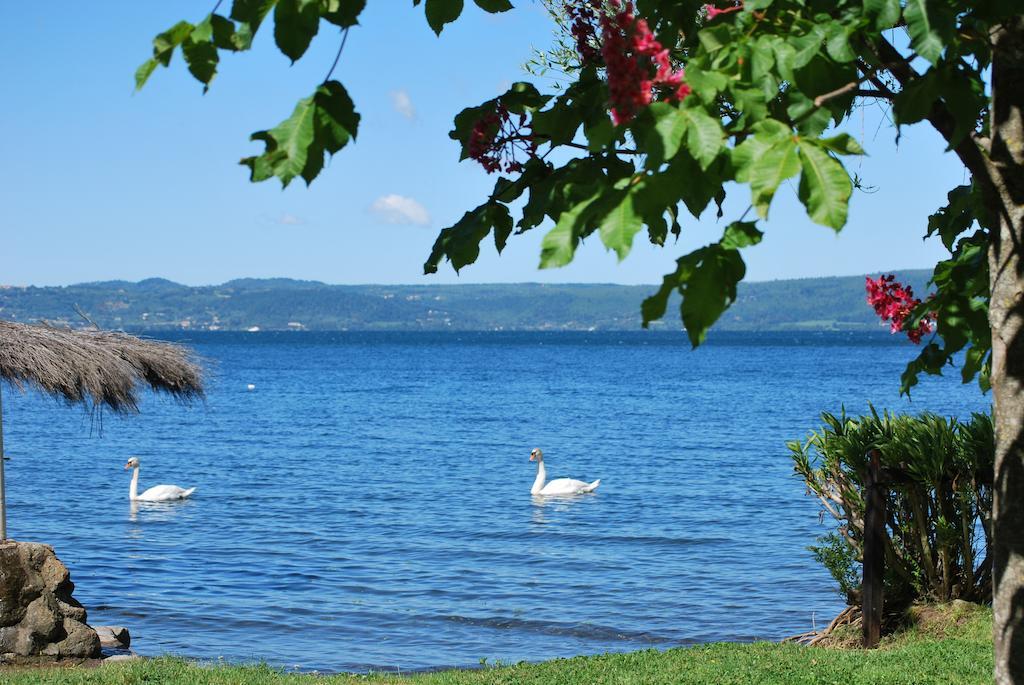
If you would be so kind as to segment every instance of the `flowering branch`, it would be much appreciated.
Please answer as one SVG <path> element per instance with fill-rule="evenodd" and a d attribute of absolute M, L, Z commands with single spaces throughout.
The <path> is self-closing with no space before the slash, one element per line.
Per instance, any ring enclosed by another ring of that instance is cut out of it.
<path fill-rule="evenodd" d="M 933 332 L 935 328 L 935 314 L 924 317 L 914 326 L 908 329 L 905 328 L 911 313 L 923 301 L 914 297 L 912 288 L 895 281 L 895 276 L 891 274 L 874 280 L 870 276 L 866 277 L 867 302 L 873 307 L 877 315 L 884 321 L 891 321 L 890 331 L 894 334 L 905 330 L 909 339 L 919 345 L 924 335 Z"/>
<path fill-rule="evenodd" d="M 533 135 L 524 112 L 514 119 L 506 107 L 498 100 L 493 111 L 484 115 L 475 123 L 468 142 L 468 156 L 481 164 L 488 173 L 503 171 L 509 173 L 520 173 L 523 169 L 523 163 L 520 159 L 520 154 L 525 155 L 527 159 L 536 157 L 538 141 Z"/>

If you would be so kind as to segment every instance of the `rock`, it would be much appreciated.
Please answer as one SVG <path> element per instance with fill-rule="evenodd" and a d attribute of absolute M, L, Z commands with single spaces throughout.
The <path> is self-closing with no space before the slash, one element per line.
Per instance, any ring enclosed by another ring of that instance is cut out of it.
<path fill-rule="evenodd" d="M 127 628 L 119 626 L 92 626 L 99 638 L 102 647 L 127 649 L 130 645 L 131 638 Z"/>
<path fill-rule="evenodd" d="M 101 655 L 101 645 L 96 631 L 86 624 L 65 617 L 63 622 L 64 636 L 60 641 L 46 645 L 43 651 L 44 654 L 60 657 L 79 657 L 86 656 L 95 657 Z"/>
<path fill-rule="evenodd" d="M 61 658 L 95 658 L 101 654 L 100 640 L 95 631 L 86 624 L 86 610 L 71 596 L 74 588 L 67 569 L 59 560 L 50 546 L 38 543 L 6 541 L 0 544 L 0 653 L 25 657 L 45 655 Z"/>
<path fill-rule="evenodd" d="M 103 663 L 115 662 L 119 662 L 139 660 L 143 657 L 134 653 L 129 654 L 117 654 L 106 657 L 103 661 Z"/>

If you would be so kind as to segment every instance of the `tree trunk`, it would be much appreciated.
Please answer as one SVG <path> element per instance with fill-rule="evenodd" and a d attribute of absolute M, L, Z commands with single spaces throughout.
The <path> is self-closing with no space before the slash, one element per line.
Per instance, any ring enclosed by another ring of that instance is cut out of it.
<path fill-rule="evenodd" d="M 991 237 L 990 259 L 991 281 L 990 321 L 992 329 L 992 380 L 996 452 L 993 515 L 993 544 L 995 675 L 996 683 L 1024 683 L 1024 246 L 1024 63 L 1024 16 L 1017 15 L 994 31 L 991 122 L 991 206 L 999 229 Z"/>

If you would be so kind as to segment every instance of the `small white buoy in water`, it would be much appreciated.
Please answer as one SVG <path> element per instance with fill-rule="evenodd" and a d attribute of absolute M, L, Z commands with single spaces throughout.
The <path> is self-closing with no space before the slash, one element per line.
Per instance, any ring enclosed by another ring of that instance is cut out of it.
<path fill-rule="evenodd" d="M 255 384 L 250 383 L 250 384 L 247 385 L 247 390 L 250 391 L 254 391 L 256 388 Z"/>

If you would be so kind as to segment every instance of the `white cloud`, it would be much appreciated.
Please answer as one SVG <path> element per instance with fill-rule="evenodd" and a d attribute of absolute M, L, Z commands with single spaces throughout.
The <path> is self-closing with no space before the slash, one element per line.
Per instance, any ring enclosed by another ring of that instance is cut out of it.
<path fill-rule="evenodd" d="M 403 89 L 390 91 L 390 95 L 394 109 L 408 120 L 413 120 L 416 116 L 416 112 L 410 97 L 407 91 Z"/>
<path fill-rule="evenodd" d="M 389 194 L 377 198 L 372 204 L 370 209 L 387 223 L 398 224 L 409 224 L 425 226 L 430 224 L 430 214 L 424 206 L 414 199 L 396 194 Z"/>
<path fill-rule="evenodd" d="M 277 222 L 279 224 L 289 226 L 298 226 L 303 225 L 307 222 L 301 217 L 285 212 L 278 217 Z"/>

